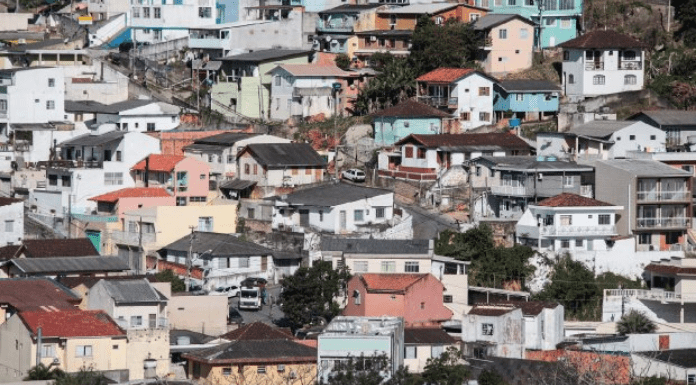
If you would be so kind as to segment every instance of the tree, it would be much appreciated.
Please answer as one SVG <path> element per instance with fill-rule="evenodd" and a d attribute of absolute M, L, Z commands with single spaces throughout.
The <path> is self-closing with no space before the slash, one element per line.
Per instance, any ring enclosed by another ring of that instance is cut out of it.
<path fill-rule="evenodd" d="M 31 368 L 27 373 L 27 375 L 24 379 L 24 381 L 47 380 L 54 380 L 65 375 L 65 372 L 58 368 L 44 365 L 43 363 L 39 363 L 39 364 Z"/>
<path fill-rule="evenodd" d="M 601 298 L 601 293 L 596 283 L 593 272 L 586 268 L 584 264 L 573 260 L 566 253 L 556 265 L 550 278 L 550 282 L 536 297 L 541 300 L 558 301 L 564 305 L 566 314 L 572 317 L 587 318 L 593 317 L 587 311 L 596 309 Z"/>
<path fill-rule="evenodd" d="M 341 53 L 336 56 L 334 60 L 337 67 L 344 70 L 348 70 L 350 67 L 351 61 L 350 57 L 346 54 L 345 53 Z"/>
<path fill-rule="evenodd" d="M 436 24 L 429 15 L 424 15 L 418 21 L 412 37 L 412 47 L 410 51 L 409 60 L 420 75 L 440 67 L 449 67 L 460 68 L 477 66 L 474 62 L 476 55 L 481 44 L 481 39 L 470 23 L 461 23 L 452 18 L 442 25 Z"/>
<path fill-rule="evenodd" d="M 312 267 L 302 267 L 297 270 L 294 275 L 284 278 L 282 285 L 282 309 L 288 320 L 296 327 L 300 327 L 310 322 L 313 317 L 320 316 L 329 320 L 340 313 L 340 306 L 333 300 L 344 291 L 350 275 L 346 268 L 333 269 L 331 261 L 316 261 Z"/>
<path fill-rule="evenodd" d="M 378 59 L 378 67 L 379 73 L 363 87 L 360 90 L 354 106 L 354 113 L 361 115 L 366 114 L 395 105 L 415 95 L 416 93 L 416 84 L 415 80 L 418 74 L 413 66 L 409 63 L 408 59 L 402 58 L 396 58 L 389 54 L 381 54 Z"/>
<path fill-rule="evenodd" d="M 643 313 L 636 310 L 631 310 L 631 311 L 623 315 L 617 323 L 617 332 L 622 335 L 631 334 L 643 334 L 652 333 L 657 329 L 656 324 Z"/>
<path fill-rule="evenodd" d="M 497 372 L 493 370 L 483 370 L 479 376 L 478 381 L 478 385 L 507 385 L 502 376 Z"/>
<path fill-rule="evenodd" d="M 63 376 L 59 377 L 55 380 L 55 385 L 107 385 L 108 381 L 101 373 L 97 372 L 90 368 L 82 367 L 79 372 L 67 374 Z"/>
<path fill-rule="evenodd" d="M 675 8 L 675 18 L 680 22 L 680 27 L 677 31 L 676 35 L 683 40 L 684 44 L 691 47 L 696 47 L 696 0 L 680 0 L 674 2 L 673 5 Z"/>
<path fill-rule="evenodd" d="M 462 354 L 460 350 L 454 347 L 450 347 L 438 357 L 428 359 L 422 375 L 425 384 L 432 385 L 459 385 L 464 383 L 471 377 L 471 373 L 464 363 Z"/>
<path fill-rule="evenodd" d="M 185 282 L 180 278 L 170 269 L 166 269 L 155 274 L 155 278 L 160 282 L 171 282 L 171 292 L 182 292 L 186 290 Z"/>

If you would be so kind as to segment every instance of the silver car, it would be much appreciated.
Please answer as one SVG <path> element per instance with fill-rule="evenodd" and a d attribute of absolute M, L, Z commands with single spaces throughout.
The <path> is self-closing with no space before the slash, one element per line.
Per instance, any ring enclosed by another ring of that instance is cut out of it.
<path fill-rule="evenodd" d="M 346 179 L 355 182 L 364 182 L 365 180 L 365 175 L 364 171 L 357 169 L 349 169 L 342 172 L 342 179 Z"/>

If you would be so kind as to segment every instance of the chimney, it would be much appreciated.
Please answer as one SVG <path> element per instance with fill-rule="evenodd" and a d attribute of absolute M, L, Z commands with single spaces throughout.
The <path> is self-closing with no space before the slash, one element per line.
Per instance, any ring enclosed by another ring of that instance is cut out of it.
<path fill-rule="evenodd" d="M 145 166 L 144 183 L 144 187 L 149 187 L 149 160 L 149 155 L 145 160 Z"/>

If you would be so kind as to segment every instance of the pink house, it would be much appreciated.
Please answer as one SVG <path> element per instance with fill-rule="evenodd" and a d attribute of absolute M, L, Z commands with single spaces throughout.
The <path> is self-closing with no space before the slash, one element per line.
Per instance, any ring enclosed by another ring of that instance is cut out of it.
<path fill-rule="evenodd" d="M 151 154 L 130 169 L 137 187 L 163 187 L 174 196 L 176 205 L 183 206 L 192 203 L 206 203 L 210 188 L 209 179 L 209 165 L 196 159 L 179 155 Z"/>
<path fill-rule="evenodd" d="M 430 274 L 380 274 L 367 273 L 353 276 L 348 283 L 348 302 L 342 314 L 348 316 L 396 316 L 403 317 L 407 326 L 426 326 L 437 325 L 452 318 L 453 313 L 443 305 L 443 295 L 444 287 L 442 283 Z"/>
<path fill-rule="evenodd" d="M 134 188 L 125 188 L 90 198 L 89 200 L 97 202 L 97 212 L 100 214 L 109 214 L 118 216 L 119 221 L 123 219 L 124 212 L 140 208 L 144 208 L 156 206 L 171 206 L 175 205 L 175 198 L 167 192 L 164 188 L 158 187 L 136 187 Z"/>

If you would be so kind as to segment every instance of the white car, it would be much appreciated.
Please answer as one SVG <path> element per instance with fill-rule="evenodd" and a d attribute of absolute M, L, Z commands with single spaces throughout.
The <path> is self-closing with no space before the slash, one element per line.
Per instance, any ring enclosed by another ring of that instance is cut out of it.
<path fill-rule="evenodd" d="M 342 172 L 342 179 L 346 179 L 355 182 L 364 182 L 365 180 L 365 175 L 364 171 L 357 169 L 349 169 Z"/>
<path fill-rule="evenodd" d="M 226 287 L 219 287 L 213 291 L 210 292 L 209 295 L 213 295 L 220 296 L 225 295 L 228 297 L 235 297 L 239 295 L 240 289 L 238 286 L 234 285 Z"/>

